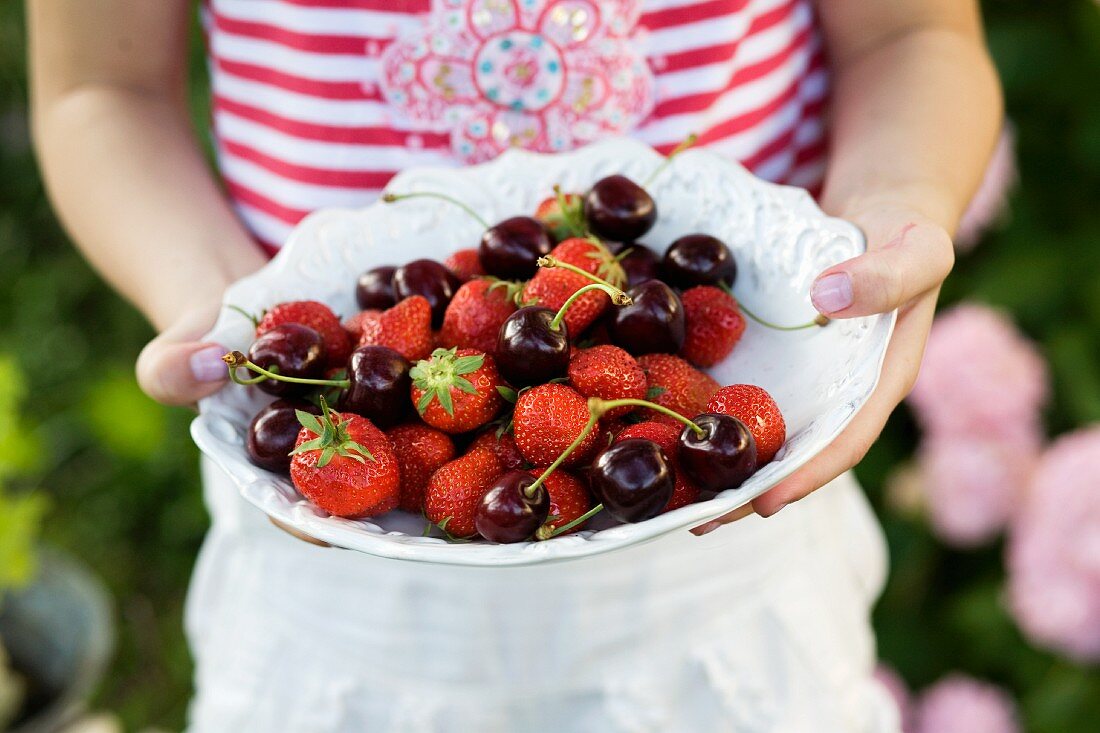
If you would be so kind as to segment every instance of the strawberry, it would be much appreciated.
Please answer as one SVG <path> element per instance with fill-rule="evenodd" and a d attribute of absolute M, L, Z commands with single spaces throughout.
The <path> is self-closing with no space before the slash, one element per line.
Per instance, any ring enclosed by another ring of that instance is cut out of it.
<path fill-rule="evenodd" d="M 559 469 L 546 478 L 543 483 L 550 498 L 549 517 L 557 517 L 545 524 L 551 530 L 563 526 L 588 512 L 593 506 L 592 496 L 584 482 L 569 472 Z M 532 476 L 539 477 L 544 473 L 545 468 L 537 468 L 529 471 Z M 563 534 L 569 534 L 583 529 L 583 523 Z"/>
<path fill-rule="evenodd" d="M 691 418 L 706 411 L 707 402 L 720 386 L 715 380 L 708 375 L 696 369 L 679 357 L 666 354 L 649 354 L 638 357 L 638 362 L 646 373 L 648 390 L 647 399 L 672 410 L 686 417 Z M 648 411 L 649 419 L 680 426 L 680 423 L 667 416 Z"/>
<path fill-rule="evenodd" d="M 577 267 L 591 274 L 606 280 L 616 287 L 625 282 L 625 276 L 620 265 L 602 244 L 593 239 L 570 238 L 563 241 L 551 251 L 550 256 L 555 259 Z M 593 282 L 581 274 L 562 268 L 541 268 L 524 288 L 522 299 L 556 311 L 578 290 Z M 564 318 L 570 338 L 575 338 L 585 331 L 606 309 L 611 301 L 604 292 L 593 291 L 583 295 L 571 305 Z"/>
<path fill-rule="evenodd" d="M 460 281 L 467 282 L 486 274 L 483 269 L 480 262 L 478 249 L 462 249 L 453 253 L 443 261 L 443 265 L 449 269 Z"/>
<path fill-rule="evenodd" d="M 712 396 L 706 406 L 706 411 L 729 415 L 742 421 L 749 429 L 756 443 L 758 465 L 762 465 L 772 460 L 785 441 L 785 421 L 776 402 L 767 391 L 755 385 L 743 384 L 736 384 L 722 387 Z"/>
<path fill-rule="evenodd" d="M 597 397 L 604 400 L 627 399 L 645 399 L 647 392 L 646 376 L 636 360 L 623 349 L 609 344 L 574 351 L 570 359 L 568 377 L 571 385 L 584 397 Z M 605 413 L 605 417 L 616 418 L 632 412 L 634 407 L 619 407 Z"/>
<path fill-rule="evenodd" d="M 492 354 L 496 347 L 498 335 L 502 324 L 516 309 L 513 298 L 520 285 L 502 281 L 494 281 L 478 278 L 463 284 L 456 292 L 446 310 L 439 338 L 441 345 L 446 348 L 456 347 L 474 349 Z"/>
<path fill-rule="evenodd" d="M 665 423 L 648 421 L 629 426 L 618 434 L 612 442 L 618 442 L 631 438 L 639 438 L 649 440 L 659 445 L 669 459 L 675 474 L 675 484 L 673 494 L 663 512 L 667 512 L 698 501 L 700 490 L 679 468 L 679 437 L 682 430 Z"/>
<path fill-rule="evenodd" d="M 565 194 L 557 194 L 542 201 L 537 208 L 534 217 L 543 223 L 550 231 L 556 242 L 567 238 L 583 236 L 585 232 L 585 226 L 582 208 L 582 195 L 574 193 Z"/>
<path fill-rule="evenodd" d="M 482 352 L 471 349 L 436 349 L 429 359 L 419 361 L 409 372 L 412 379 L 411 396 L 421 417 L 427 424 L 449 433 L 462 433 L 481 426 L 493 419 L 503 404 L 503 398 L 498 390 L 503 384 L 492 357 Z"/>
<path fill-rule="evenodd" d="M 712 286 L 697 286 L 684 291 L 681 296 L 685 317 L 686 336 L 679 354 L 697 367 L 710 367 L 720 362 L 734 349 L 745 329 L 746 323 L 734 298 L 719 288 Z"/>
<path fill-rule="evenodd" d="M 393 427 L 387 434 L 400 467 L 400 508 L 406 511 L 419 514 L 423 512 L 425 491 L 430 478 L 437 469 L 455 457 L 455 446 L 447 434 L 419 423 L 410 423 Z"/>
<path fill-rule="evenodd" d="M 519 451 L 514 436 L 508 433 L 501 434 L 498 438 L 496 429 L 491 428 L 477 437 L 469 446 L 469 451 L 478 448 L 486 448 L 494 451 L 505 470 L 517 470 L 525 468 L 528 464 Z"/>
<path fill-rule="evenodd" d="M 365 338 L 369 340 L 376 339 L 381 329 L 381 318 L 382 311 L 375 309 L 367 309 L 347 318 L 343 321 L 342 326 L 349 335 L 353 344 L 362 345 L 361 341 Z"/>
<path fill-rule="evenodd" d="M 424 510 L 429 521 L 441 526 L 452 536 L 462 538 L 471 537 L 476 534 L 475 515 L 482 498 L 502 471 L 501 465 L 493 451 L 479 448 L 445 464 L 433 473 L 426 488 Z"/>
<path fill-rule="evenodd" d="M 317 301 L 292 301 L 278 304 L 264 314 L 256 327 L 256 336 L 260 335 L 279 325 L 290 323 L 306 326 L 318 332 L 322 337 L 326 351 L 326 364 L 331 367 L 344 367 L 352 349 L 352 344 L 339 319 L 327 305 Z"/>
<path fill-rule="evenodd" d="M 513 417 L 515 439 L 521 453 L 533 465 L 551 465 L 586 428 L 590 416 L 586 399 L 570 387 L 557 383 L 547 383 L 524 391 L 517 400 Z M 581 442 L 562 464 L 568 466 L 580 464 L 596 446 L 599 434 L 597 425 Z"/>
<path fill-rule="evenodd" d="M 344 414 L 333 411 L 322 401 L 322 415 L 317 416 L 301 411 L 296 413 L 302 425 L 292 455 L 290 473 L 293 484 L 304 497 L 331 515 L 343 517 L 375 516 L 397 507 L 400 493 L 400 470 L 388 438 L 367 419 L 350 413 Z"/>
<path fill-rule="evenodd" d="M 433 350 L 433 335 L 431 329 L 431 309 L 427 300 L 423 296 L 413 295 L 381 313 L 377 331 L 365 330 L 358 345 L 382 345 L 394 349 L 412 363 L 428 357 Z"/>

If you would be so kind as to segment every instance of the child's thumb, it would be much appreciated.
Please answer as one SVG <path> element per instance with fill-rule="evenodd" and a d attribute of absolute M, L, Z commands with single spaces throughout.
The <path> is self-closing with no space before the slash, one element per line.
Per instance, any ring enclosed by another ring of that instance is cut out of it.
<path fill-rule="evenodd" d="M 142 389 L 155 400 L 166 405 L 190 405 L 220 389 L 228 380 L 228 369 L 221 357 L 227 352 L 226 348 L 216 343 L 196 341 L 189 329 L 169 329 L 147 344 L 139 356 L 136 366 L 137 379 Z"/>

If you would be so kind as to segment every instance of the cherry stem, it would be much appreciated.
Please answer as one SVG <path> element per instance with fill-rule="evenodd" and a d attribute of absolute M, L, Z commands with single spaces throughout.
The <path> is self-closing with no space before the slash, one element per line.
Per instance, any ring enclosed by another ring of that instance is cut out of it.
<path fill-rule="evenodd" d="M 698 141 L 698 135 L 692 132 L 687 138 L 680 143 L 667 155 L 665 159 L 645 180 L 642 185 L 643 188 L 648 188 L 656 178 L 668 168 L 674 158 L 687 149 L 693 146 Z"/>
<path fill-rule="evenodd" d="M 244 309 L 236 305 L 231 304 L 227 306 L 230 310 L 234 311 L 248 319 L 256 328 L 259 324 L 259 320 L 257 316 L 244 310 Z"/>
<path fill-rule="evenodd" d="M 550 525 L 544 525 L 537 531 L 535 536 L 537 540 L 546 540 L 551 539 L 565 533 L 582 524 L 603 510 L 604 506 L 601 502 L 585 513 L 564 525 L 556 528 L 550 529 Z"/>
<path fill-rule="evenodd" d="M 560 329 L 561 323 L 566 313 L 575 301 L 587 293 L 598 290 L 607 293 L 615 305 L 629 305 L 633 301 L 622 291 L 602 282 L 586 285 L 573 293 L 563 304 L 550 323 L 550 328 L 556 331 Z"/>
<path fill-rule="evenodd" d="M 806 323 L 792 326 L 785 326 L 773 323 L 759 317 L 739 302 L 738 306 L 741 311 L 752 320 L 761 325 L 774 330 L 783 331 L 796 331 L 816 327 L 822 327 L 828 324 L 831 320 L 826 316 L 820 314 L 811 321 Z"/>
<path fill-rule="evenodd" d="M 588 402 L 590 412 L 599 416 L 618 407 L 624 407 L 628 406 L 649 408 L 676 420 L 691 428 L 699 436 L 705 435 L 705 431 L 693 421 L 667 407 L 645 400 L 628 398 L 606 401 L 596 398 L 590 398 Z"/>
<path fill-rule="evenodd" d="M 603 284 L 617 291 L 618 296 L 613 295 L 612 300 L 618 305 L 629 305 L 633 302 L 623 291 L 610 282 L 575 265 L 548 255 L 538 258 L 537 265 L 543 268 L 560 268 L 580 275 L 596 283 Z M 605 246 L 595 238 L 592 242 L 601 247 Z"/>
<path fill-rule="evenodd" d="M 544 482 L 572 453 L 584 440 L 592 431 L 599 419 L 600 415 L 590 411 L 590 416 L 588 421 L 582 430 L 574 440 L 562 453 L 526 490 L 530 498 L 533 494 L 534 490 Z"/>
<path fill-rule="evenodd" d="M 234 351 L 223 356 L 222 360 L 228 365 L 230 377 L 234 382 L 244 385 L 251 385 L 268 379 L 291 383 L 335 387 L 346 389 L 351 385 L 351 379 L 335 380 L 328 380 L 304 378 L 284 376 L 255 364 L 249 360 L 242 352 Z M 249 379 L 240 379 L 236 373 L 238 368 L 245 368 L 257 373 L 260 377 Z"/>
<path fill-rule="evenodd" d="M 773 323 L 760 317 L 747 308 L 734 294 L 730 286 L 723 281 L 719 287 L 729 295 L 734 298 L 740 311 L 754 321 L 761 325 L 774 330 L 783 331 L 795 331 L 815 327 L 823 327 L 829 324 L 831 319 L 822 314 L 818 314 L 811 322 L 790 326 L 786 326 Z"/>
<path fill-rule="evenodd" d="M 465 203 L 455 198 L 448 195 L 436 192 L 410 192 L 412 193 L 399 194 L 387 193 L 382 196 L 382 201 L 388 203 L 392 203 L 408 199 L 421 198 L 433 198 L 446 201 L 462 209 L 478 222 L 486 229 L 490 229 L 490 225 L 471 207 Z"/>

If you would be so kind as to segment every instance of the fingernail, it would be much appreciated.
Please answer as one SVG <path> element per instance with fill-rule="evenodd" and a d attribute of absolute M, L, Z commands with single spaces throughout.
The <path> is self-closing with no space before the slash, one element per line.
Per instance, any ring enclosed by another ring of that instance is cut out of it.
<path fill-rule="evenodd" d="M 853 299 L 852 281 L 850 275 L 843 272 L 829 274 L 816 280 L 812 286 L 811 297 L 814 306 L 822 313 L 829 314 L 841 311 L 852 305 Z"/>
<path fill-rule="evenodd" d="M 203 348 L 193 353 L 190 358 L 190 365 L 194 378 L 200 382 L 211 382 L 225 380 L 228 376 L 227 365 L 221 358 L 227 351 L 224 347 L 217 345 L 212 345 Z"/>
<path fill-rule="evenodd" d="M 716 520 L 714 520 L 702 526 L 697 532 L 697 536 L 702 536 L 709 533 L 722 526 L 722 523 Z"/>

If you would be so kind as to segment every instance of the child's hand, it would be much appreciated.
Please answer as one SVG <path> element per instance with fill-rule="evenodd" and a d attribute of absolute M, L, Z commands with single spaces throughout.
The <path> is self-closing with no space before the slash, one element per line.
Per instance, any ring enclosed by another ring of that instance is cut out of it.
<path fill-rule="evenodd" d="M 198 400 L 219 390 L 228 380 L 228 370 L 221 358 L 228 349 L 218 344 L 198 340 L 213 326 L 218 307 L 216 303 L 208 307 L 198 308 L 181 314 L 179 319 L 146 345 L 139 356 L 136 367 L 137 378 L 142 389 L 155 400 L 167 405 L 194 405 Z"/>
<path fill-rule="evenodd" d="M 893 410 L 910 391 L 918 374 L 926 339 L 932 322 L 939 288 L 953 265 L 953 245 L 946 230 L 907 208 L 886 205 L 851 214 L 847 217 L 863 229 L 870 245 L 867 253 L 825 270 L 816 280 L 810 294 L 817 309 L 831 318 L 849 318 L 899 310 L 898 319 L 882 370 L 881 380 L 869 401 L 834 442 L 801 469 L 745 507 L 693 530 L 698 536 L 754 512 L 766 517 L 817 490 L 860 462 L 878 436 Z"/>

